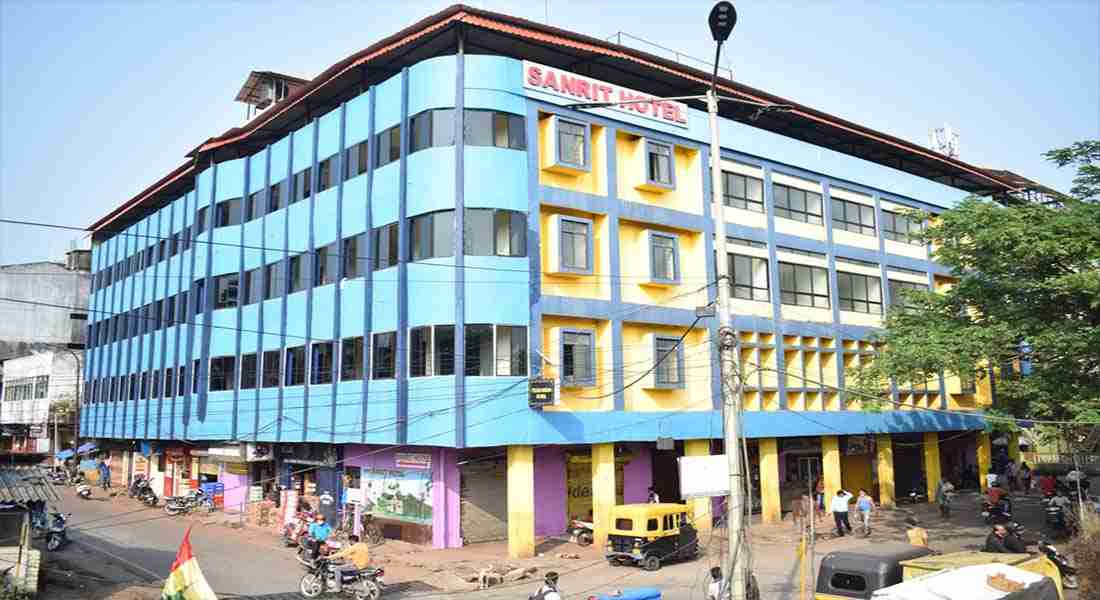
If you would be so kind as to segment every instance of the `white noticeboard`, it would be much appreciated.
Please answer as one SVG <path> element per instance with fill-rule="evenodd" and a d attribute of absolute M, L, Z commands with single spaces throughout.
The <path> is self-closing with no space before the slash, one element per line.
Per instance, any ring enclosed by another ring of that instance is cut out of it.
<path fill-rule="evenodd" d="M 729 495 L 729 473 L 727 456 L 723 455 L 693 456 L 686 456 L 678 458 L 680 481 L 680 493 L 683 498 L 724 496 Z"/>

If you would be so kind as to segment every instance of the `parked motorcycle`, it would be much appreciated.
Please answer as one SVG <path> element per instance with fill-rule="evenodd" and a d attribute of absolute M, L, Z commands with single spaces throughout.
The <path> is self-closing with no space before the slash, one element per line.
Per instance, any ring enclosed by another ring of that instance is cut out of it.
<path fill-rule="evenodd" d="M 588 546 L 592 544 L 594 539 L 594 530 L 593 523 L 583 521 L 576 519 L 570 520 L 570 525 L 568 530 L 571 540 L 581 546 Z"/>
<path fill-rule="evenodd" d="M 213 510 L 213 499 L 200 489 L 188 490 L 186 495 L 170 497 L 165 500 L 165 509 L 166 513 L 173 516 L 181 514 L 187 514 L 197 509 L 202 508 L 209 510 Z"/>
<path fill-rule="evenodd" d="M 46 546 L 47 550 L 52 552 L 58 550 L 68 543 L 69 539 L 67 535 L 67 520 L 71 513 L 52 512 L 50 525 L 45 533 L 46 537 Z"/>
<path fill-rule="evenodd" d="M 358 600 L 379 600 L 385 588 L 384 577 L 384 570 L 380 568 L 369 567 L 362 570 L 344 575 L 342 583 L 342 595 L 351 596 Z M 307 598 L 316 598 L 324 594 L 334 591 L 336 573 L 334 564 L 326 558 L 319 558 L 300 581 L 300 593 Z"/>
<path fill-rule="evenodd" d="M 142 483 L 146 481 L 145 476 L 137 473 L 134 477 L 127 491 L 129 498 L 138 498 L 138 493 L 142 485 Z"/>
<path fill-rule="evenodd" d="M 308 534 L 309 525 L 313 522 L 314 516 L 312 512 L 306 511 L 298 511 L 290 522 L 284 525 L 281 536 L 284 545 L 288 547 L 298 545 L 300 540 Z"/>
<path fill-rule="evenodd" d="M 1040 540 L 1038 544 L 1038 549 L 1052 562 L 1056 565 L 1061 575 L 1063 587 L 1069 589 L 1078 589 L 1077 573 L 1077 569 L 1069 564 L 1067 557 L 1059 552 L 1055 547 L 1045 540 Z"/>
<path fill-rule="evenodd" d="M 908 494 L 898 499 L 898 503 L 904 503 L 917 504 L 926 503 L 928 499 L 926 494 L 924 488 L 917 487 L 910 490 Z"/>
<path fill-rule="evenodd" d="M 142 479 L 138 482 L 137 481 L 136 489 L 132 490 L 133 494 L 133 497 L 150 507 L 154 507 L 158 504 L 159 500 L 156 494 L 153 490 L 151 483 L 148 479 Z"/>
<path fill-rule="evenodd" d="M 69 484 L 69 476 L 62 467 L 52 467 L 48 472 L 47 477 L 53 485 L 65 485 Z"/>
<path fill-rule="evenodd" d="M 313 539 L 307 535 L 300 538 L 299 546 L 296 557 L 299 563 L 308 568 L 314 567 L 315 562 L 313 559 Z M 330 538 L 321 544 L 318 553 L 318 560 L 326 557 L 338 551 L 342 548 L 342 543 L 332 538 Z"/>
<path fill-rule="evenodd" d="M 75 490 L 78 497 L 85 500 L 90 499 L 92 490 L 91 486 L 87 482 L 82 480 L 81 482 L 76 484 L 76 488 Z"/>

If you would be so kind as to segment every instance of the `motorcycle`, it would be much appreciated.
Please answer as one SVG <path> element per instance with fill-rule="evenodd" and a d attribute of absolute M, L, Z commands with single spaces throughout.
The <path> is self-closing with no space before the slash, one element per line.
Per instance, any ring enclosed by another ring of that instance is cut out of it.
<path fill-rule="evenodd" d="M 312 512 L 306 511 L 299 511 L 290 522 L 284 525 L 281 536 L 284 545 L 288 547 L 298 545 L 300 540 L 308 534 L 309 525 L 313 522 L 314 516 Z"/>
<path fill-rule="evenodd" d="M 986 500 L 982 500 L 982 510 L 981 514 L 986 524 L 1006 523 L 1012 520 L 1011 506 L 1007 501 L 1002 500 L 995 505 Z"/>
<path fill-rule="evenodd" d="M 76 488 L 75 490 L 78 497 L 84 500 L 90 499 L 92 491 L 91 486 L 87 482 L 83 480 L 76 484 Z"/>
<path fill-rule="evenodd" d="M 65 485 L 69 484 L 69 477 L 62 467 L 52 467 L 49 471 L 47 477 L 53 485 Z"/>
<path fill-rule="evenodd" d="M 52 512 L 51 515 L 52 519 L 47 531 L 45 531 L 47 550 L 52 552 L 58 550 L 68 543 L 69 539 L 67 535 L 67 523 L 68 517 L 71 517 L 71 513 Z"/>
<path fill-rule="evenodd" d="M 907 502 L 911 504 L 919 504 L 927 502 L 927 496 L 925 493 L 923 488 L 912 488 L 906 496 L 898 499 L 899 503 Z"/>
<path fill-rule="evenodd" d="M 570 521 L 569 532 L 571 540 L 581 546 L 588 546 L 592 544 L 594 539 L 593 529 L 593 523 L 583 521 L 576 519 Z"/>
<path fill-rule="evenodd" d="M 1052 562 L 1056 565 L 1061 575 L 1063 587 L 1069 589 L 1078 589 L 1077 573 L 1077 569 L 1069 564 L 1069 562 L 1065 555 L 1059 553 L 1055 547 L 1045 540 L 1040 540 L 1038 544 L 1038 549 Z"/>
<path fill-rule="evenodd" d="M 202 508 L 209 510 L 213 510 L 213 499 L 200 489 L 189 490 L 185 495 L 172 497 L 165 499 L 165 512 L 170 515 L 175 516 L 181 514 L 187 514 L 197 509 Z"/>
<path fill-rule="evenodd" d="M 300 538 L 298 550 L 296 554 L 296 558 L 300 564 L 308 568 L 313 567 L 316 561 L 312 558 L 313 552 L 313 539 L 307 535 Z M 342 548 L 342 543 L 334 539 L 330 538 L 321 544 L 318 553 L 318 560 L 322 559 L 338 551 Z"/>
<path fill-rule="evenodd" d="M 142 479 L 138 484 L 133 496 L 131 496 L 142 502 L 149 507 L 155 507 L 159 500 L 156 494 L 153 490 L 150 481 L 146 479 Z"/>
<path fill-rule="evenodd" d="M 380 568 L 369 567 L 359 571 L 343 575 L 342 595 L 351 596 L 358 600 L 379 600 L 385 588 L 384 577 L 384 570 Z M 335 589 L 336 567 L 328 560 L 324 558 L 319 558 L 314 565 L 310 566 L 309 571 L 300 579 L 299 591 L 305 598 L 316 598 Z"/>
<path fill-rule="evenodd" d="M 134 476 L 133 480 L 129 487 L 127 491 L 129 498 L 137 498 L 142 485 L 146 480 L 144 475 L 139 474 Z"/>

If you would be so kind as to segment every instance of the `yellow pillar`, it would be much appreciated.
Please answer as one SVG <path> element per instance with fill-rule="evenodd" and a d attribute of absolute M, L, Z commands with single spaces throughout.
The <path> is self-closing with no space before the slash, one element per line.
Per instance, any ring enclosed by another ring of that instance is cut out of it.
<path fill-rule="evenodd" d="M 984 493 L 988 491 L 986 476 L 991 471 L 991 442 L 989 432 L 978 432 L 977 443 L 977 454 L 978 472 L 981 491 Z"/>
<path fill-rule="evenodd" d="M 759 452 L 762 519 L 765 523 L 774 523 L 781 521 L 782 513 L 779 474 L 778 444 L 776 438 L 765 438 L 758 441 Z"/>
<path fill-rule="evenodd" d="M 936 490 L 941 476 L 940 459 L 939 436 L 938 432 L 924 432 L 924 441 L 923 446 L 924 464 L 926 479 L 926 492 L 929 502 L 933 502 Z"/>
<path fill-rule="evenodd" d="M 532 446 L 509 446 L 507 450 L 507 498 L 508 520 L 508 549 L 510 558 L 528 558 L 534 556 L 535 551 L 534 520 L 534 455 Z"/>
<path fill-rule="evenodd" d="M 825 510 L 828 511 L 832 499 L 836 494 L 838 490 L 842 489 L 841 460 L 839 445 L 839 438 L 835 436 L 823 436 L 821 442 L 823 462 L 823 472 L 825 492 Z"/>
<path fill-rule="evenodd" d="M 1018 433 L 1010 433 L 1008 436 L 1008 444 L 1007 451 L 1009 458 L 1019 465 L 1021 458 L 1021 454 L 1019 444 L 1019 437 Z"/>
<path fill-rule="evenodd" d="M 616 503 L 615 461 L 614 444 L 593 444 L 592 449 L 592 496 L 594 525 L 594 545 L 598 548 L 605 547 L 611 523 L 611 509 Z"/>
<path fill-rule="evenodd" d="M 879 502 L 881 506 L 892 509 L 895 505 L 896 497 L 893 460 L 892 439 L 891 434 L 878 434 L 876 438 L 877 460 L 877 473 L 879 488 Z"/>
<path fill-rule="evenodd" d="M 709 496 L 688 500 L 693 510 L 693 524 L 697 531 L 700 539 L 709 539 L 712 531 L 712 500 Z M 684 440 L 684 450 L 686 456 L 710 456 L 710 440 L 705 438 L 700 440 Z"/>

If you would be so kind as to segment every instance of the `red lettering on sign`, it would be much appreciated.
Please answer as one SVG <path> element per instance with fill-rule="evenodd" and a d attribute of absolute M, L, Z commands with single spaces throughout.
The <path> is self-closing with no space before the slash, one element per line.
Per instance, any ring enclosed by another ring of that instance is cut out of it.
<path fill-rule="evenodd" d="M 687 122 L 686 114 L 681 110 L 681 106 L 677 105 L 673 105 L 674 112 L 674 120 L 679 123 L 686 124 Z"/>
<path fill-rule="evenodd" d="M 548 87 L 556 91 L 560 91 L 554 71 L 548 71 L 542 84 L 544 88 Z"/>
<path fill-rule="evenodd" d="M 589 91 L 589 82 L 586 80 L 578 79 L 575 84 L 575 88 L 576 94 L 584 97 L 591 100 L 592 98 Z"/>
<path fill-rule="evenodd" d="M 539 86 L 541 82 L 541 69 L 535 66 L 531 66 L 528 70 L 527 75 L 527 81 L 529 85 Z"/>
<path fill-rule="evenodd" d="M 674 120 L 674 107 L 671 103 L 665 102 L 661 102 L 660 105 L 661 112 L 660 115 L 662 119 L 669 120 Z"/>
<path fill-rule="evenodd" d="M 599 91 L 601 96 L 601 100 L 605 102 L 611 101 L 611 93 L 614 89 L 610 86 L 604 85 L 599 85 Z"/>

